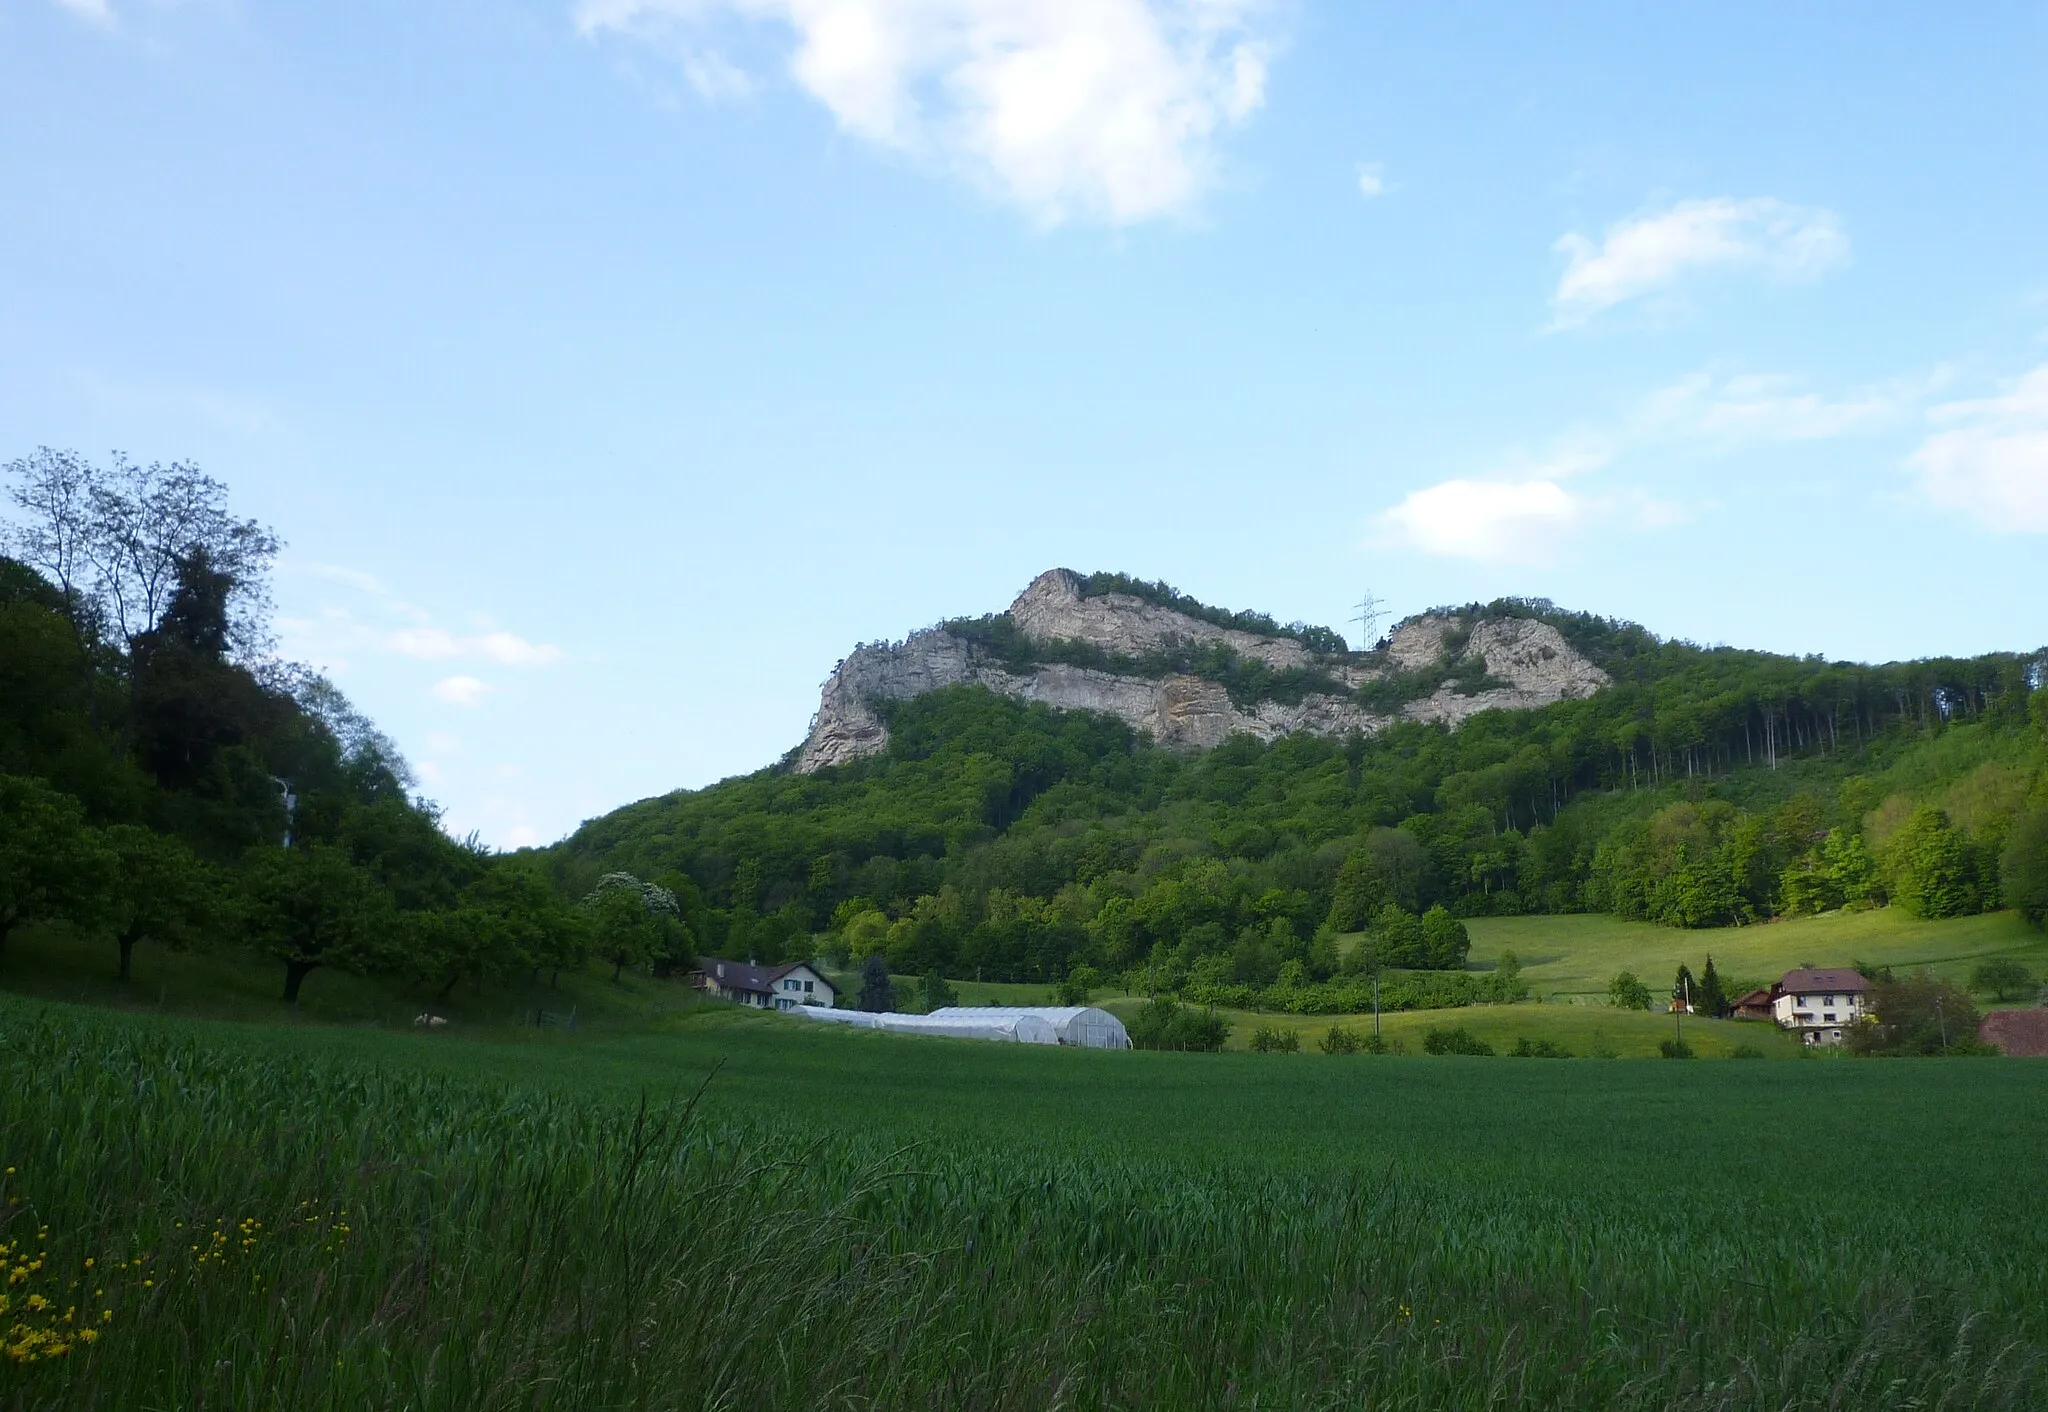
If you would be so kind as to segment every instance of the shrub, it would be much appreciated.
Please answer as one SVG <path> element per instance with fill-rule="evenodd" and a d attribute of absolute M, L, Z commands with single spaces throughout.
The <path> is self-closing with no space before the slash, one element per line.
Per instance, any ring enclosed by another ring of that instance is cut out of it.
<path fill-rule="evenodd" d="M 1758 1047 L 1745 1043 L 1735 1047 L 1729 1057 L 1736 1059 L 1761 1059 L 1765 1057 L 1763 1051 Z"/>
<path fill-rule="evenodd" d="M 1323 1053 L 1331 1055 L 1341 1055 L 1356 1054 L 1360 1047 L 1359 1037 L 1354 1033 L 1339 1026 L 1333 1025 L 1320 1040 L 1320 1047 Z"/>
<path fill-rule="evenodd" d="M 1548 1039 L 1531 1039 L 1527 1037 L 1519 1037 L 1510 1057 L 1556 1059 L 1564 1059 L 1573 1057 L 1569 1050 Z"/>
<path fill-rule="evenodd" d="M 1695 1052 L 1691 1046 L 1682 1040 L 1671 1039 L 1661 1041 L 1659 1047 L 1660 1056 L 1667 1059 L 1691 1059 L 1696 1057 Z"/>
<path fill-rule="evenodd" d="M 1474 1036 L 1462 1027 L 1434 1027 L 1426 1032 L 1423 1044 L 1425 1052 L 1434 1055 L 1456 1055 L 1493 1056 L 1496 1052 L 1490 1044 Z"/>
<path fill-rule="evenodd" d="M 1230 1024 L 1212 1012 L 1183 1006 L 1169 998 L 1159 996 L 1142 1007 L 1127 1026 L 1133 1048 L 1189 1052 L 1214 1052 L 1221 1049 L 1229 1034 Z"/>
<path fill-rule="evenodd" d="M 1300 1046 L 1299 1034 L 1295 1031 L 1276 1026 L 1262 1025 L 1255 1030 L 1249 1044 L 1253 1051 L 1263 1053 L 1298 1053 Z"/>
<path fill-rule="evenodd" d="M 1873 1017 L 1850 1028 L 1845 1039 L 1850 1053 L 1867 1056 L 1916 1055 L 1968 1055 L 1996 1052 L 1976 1040 L 1979 1018 L 1973 997 L 1959 986 L 1922 971 L 1903 979 L 1877 983 L 1872 998 Z"/>

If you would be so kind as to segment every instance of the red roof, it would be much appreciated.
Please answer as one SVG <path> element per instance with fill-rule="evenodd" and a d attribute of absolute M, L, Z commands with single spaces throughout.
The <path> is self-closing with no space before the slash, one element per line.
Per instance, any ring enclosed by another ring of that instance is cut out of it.
<path fill-rule="evenodd" d="M 2048 1057 L 2048 1009 L 1993 1011 L 1985 1015 L 1980 1028 L 1980 1037 L 1998 1048 L 2010 1057 Z"/>
<path fill-rule="evenodd" d="M 1870 982 L 1854 969 L 1796 969 L 1786 973 L 1778 987 L 1780 993 L 1811 993 L 1815 992 L 1860 993 L 1870 989 Z"/>

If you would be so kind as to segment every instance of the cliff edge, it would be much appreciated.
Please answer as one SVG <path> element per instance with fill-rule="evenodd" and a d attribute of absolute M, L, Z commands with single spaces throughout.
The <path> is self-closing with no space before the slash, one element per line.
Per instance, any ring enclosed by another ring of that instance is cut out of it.
<path fill-rule="evenodd" d="M 1090 583 L 1067 569 L 1052 569 L 1034 579 L 1000 617 L 1015 641 L 1011 651 L 995 651 L 983 635 L 945 626 L 922 630 L 900 643 L 863 645 L 838 664 L 823 686 L 819 708 L 793 768 L 801 774 L 879 753 L 888 743 L 887 727 L 875 706 L 963 683 L 1059 708 L 1100 711 L 1117 716 L 1171 749 L 1210 749 L 1238 732 L 1269 740 L 1302 730 L 1321 735 L 1372 734 L 1399 718 L 1455 725 L 1481 710 L 1530 708 L 1587 696 L 1608 684 L 1607 674 L 1572 648 L 1552 625 L 1530 618 L 1430 613 L 1404 622 L 1373 652 L 1320 651 L 1292 629 L 1259 632 L 1222 624 L 1133 592 L 1090 591 Z M 1218 679 L 1215 664 L 1256 663 L 1267 669 L 1252 686 Z M 1209 674 L 1173 668 L 1197 655 Z"/>

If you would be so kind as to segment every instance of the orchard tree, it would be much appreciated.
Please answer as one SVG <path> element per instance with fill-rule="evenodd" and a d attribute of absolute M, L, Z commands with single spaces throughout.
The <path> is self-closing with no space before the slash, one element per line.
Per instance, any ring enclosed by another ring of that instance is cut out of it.
<path fill-rule="evenodd" d="M 345 851 L 330 845 L 316 844 L 292 848 L 260 847 L 249 851 L 238 878 L 245 928 L 255 948 L 285 963 L 284 1001 L 296 1005 L 305 977 L 322 966 L 359 971 L 369 969 L 380 960 L 376 944 L 380 925 L 387 920 L 385 902 L 369 875 L 350 861 Z"/>
<path fill-rule="evenodd" d="M 1608 988 L 1609 1002 L 1617 1008 L 1640 1011 L 1649 1009 L 1652 1004 L 1652 995 L 1646 984 L 1631 971 L 1622 970 L 1610 982 Z"/>
<path fill-rule="evenodd" d="M 1970 976 L 1969 983 L 1971 990 L 1988 992 L 2001 1002 L 2032 995 L 2037 990 L 2039 982 L 2027 966 L 2014 957 L 1993 957 L 1975 967 Z"/>
<path fill-rule="evenodd" d="M 0 955 L 14 927 L 31 921 L 66 921 L 83 925 L 99 920 L 112 879 L 113 859 L 99 834 L 86 824 L 78 801 L 31 778 L 0 775 Z"/>
<path fill-rule="evenodd" d="M 593 943 L 598 957 L 614 965 L 613 981 L 620 980 L 626 966 L 642 966 L 652 959 L 657 938 L 657 925 L 642 897 L 633 889 L 614 887 L 594 893 L 588 903 Z"/>
<path fill-rule="evenodd" d="M 117 978 L 124 983 L 131 979 L 133 951 L 139 942 L 146 940 L 181 951 L 192 945 L 216 919 L 218 882 L 211 869 L 177 838 L 138 825 L 114 824 L 104 832 L 113 864 L 106 905 L 118 951 Z"/>

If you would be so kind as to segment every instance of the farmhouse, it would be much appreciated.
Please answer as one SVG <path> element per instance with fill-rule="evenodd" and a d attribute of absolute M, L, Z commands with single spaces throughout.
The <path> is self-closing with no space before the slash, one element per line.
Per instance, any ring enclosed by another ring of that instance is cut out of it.
<path fill-rule="evenodd" d="M 1802 969 L 1789 970 L 1774 989 L 1773 1018 L 1781 1028 L 1798 1033 L 1806 1045 L 1831 1045 L 1841 1043 L 1847 1027 L 1869 1014 L 1868 998 L 1869 982 L 1859 973 L 1850 969 Z"/>
<path fill-rule="evenodd" d="M 791 1010 L 803 1006 L 833 1007 L 837 989 L 807 962 L 793 962 L 774 967 L 700 956 L 691 982 L 712 997 L 764 1009 Z"/>
<path fill-rule="evenodd" d="M 1733 1016 L 1738 1019 L 1759 1020 L 1774 1019 L 1775 987 L 1764 987 L 1747 992 L 1733 1002 Z"/>

